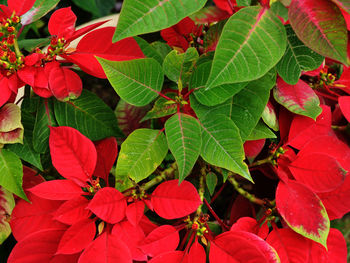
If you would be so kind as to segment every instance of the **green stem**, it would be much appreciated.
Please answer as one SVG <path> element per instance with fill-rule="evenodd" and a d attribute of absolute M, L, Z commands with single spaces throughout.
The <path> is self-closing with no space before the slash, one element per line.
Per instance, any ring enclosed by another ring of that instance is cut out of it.
<path fill-rule="evenodd" d="M 148 182 L 144 184 L 141 188 L 145 191 L 146 191 L 152 187 L 158 184 L 164 180 L 165 180 L 169 177 L 173 176 L 175 171 L 176 171 L 177 167 L 176 162 L 173 162 L 168 168 L 164 170 L 157 176 Z"/>
<path fill-rule="evenodd" d="M 199 187 L 198 192 L 200 199 L 202 203 L 197 209 L 196 214 L 196 218 L 198 218 L 202 213 L 203 199 L 204 201 L 205 185 L 204 178 L 206 174 L 206 168 L 205 166 L 201 168 L 201 175 L 199 179 Z"/>
<path fill-rule="evenodd" d="M 248 168 L 259 166 L 263 164 L 270 163 L 272 163 L 272 160 L 273 156 L 272 155 L 264 159 L 260 160 L 257 161 L 252 163 L 253 164 L 247 165 L 250 167 Z"/>
<path fill-rule="evenodd" d="M 20 50 L 19 48 L 17 39 L 15 37 L 14 42 L 14 47 L 17 58 L 18 57 L 24 56 L 23 55 Z"/>

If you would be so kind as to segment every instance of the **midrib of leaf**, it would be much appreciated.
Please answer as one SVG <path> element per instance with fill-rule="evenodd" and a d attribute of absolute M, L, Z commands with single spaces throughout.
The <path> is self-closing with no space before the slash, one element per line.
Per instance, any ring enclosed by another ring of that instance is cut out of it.
<path fill-rule="evenodd" d="M 186 163 L 186 153 L 185 149 L 186 149 L 185 145 L 184 136 L 183 127 L 180 114 L 178 112 L 177 116 L 178 115 L 179 124 L 180 128 L 181 138 L 182 145 L 182 149 L 184 149 L 183 154 L 184 166 L 183 164 L 182 170 L 180 174 L 184 174 Z"/>
<path fill-rule="evenodd" d="M 243 48 L 248 42 L 251 36 L 260 22 L 261 20 L 261 18 L 267 10 L 268 9 L 264 8 L 257 14 L 256 19 L 256 21 L 253 26 L 248 33 L 244 41 L 240 46 L 238 50 L 236 51 L 234 55 L 224 67 L 220 72 L 220 74 L 217 74 L 215 78 L 211 81 L 211 83 L 215 82 L 218 77 L 221 76 L 221 73 L 226 70 L 229 65 L 235 60 L 238 54 L 240 54 L 240 53 Z"/>

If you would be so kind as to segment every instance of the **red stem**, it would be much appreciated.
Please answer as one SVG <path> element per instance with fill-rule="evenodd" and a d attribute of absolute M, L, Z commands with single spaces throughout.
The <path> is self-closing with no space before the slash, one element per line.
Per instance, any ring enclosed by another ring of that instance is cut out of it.
<path fill-rule="evenodd" d="M 210 212 L 218 222 L 222 228 L 226 230 L 226 231 L 230 229 L 229 228 L 218 216 L 214 211 L 206 199 L 203 200 L 205 204 Z"/>
<path fill-rule="evenodd" d="M 51 118 L 50 113 L 50 111 L 48 105 L 48 100 L 46 99 L 44 99 L 45 111 L 46 114 L 48 118 L 49 125 L 52 126 Z"/>
<path fill-rule="evenodd" d="M 213 197 L 210 202 L 211 205 L 217 198 L 223 190 L 226 185 L 227 185 L 227 180 L 221 187 L 218 191 Z"/>
<path fill-rule="evenodd" d="M 325 94 L 319 91 L 315 91 L 316 93 L 317 94 L 324 97 L 337 102 L 338 100 L 339 99 L 335 98 L 334 97 L 327 94 Z"/>
<path fill-rule="evenodd" d="M 184 237 L 183 238 L 183 239 L 179 247 L 179 250 L 182 250 L 190 233 L 194 232 L 191 230 L 189 231 L 188 229 Z"/>

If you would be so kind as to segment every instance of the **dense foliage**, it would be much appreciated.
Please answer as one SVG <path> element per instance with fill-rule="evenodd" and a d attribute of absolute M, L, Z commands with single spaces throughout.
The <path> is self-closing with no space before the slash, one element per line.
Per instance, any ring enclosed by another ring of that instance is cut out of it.
<path fill-rule="evenodd" d="M 8 259 L 8 263 L 85 263 L 130 262 L 169 263 L 277 262 L 288 263 L 344 263 L 348 260 L 346 242 L 340 231 L 330 226 L 332 220 L 341 218 L 350 211 L 350 150 L 349 146 L 350 96 L 350 58 L 348 50 L 348 30 L 350 26 L 350 2 L 346 0 L 213 0 L 124 0 L 117 26 L 105 26 L 106 20 L 76 28 L 77 17 L 70 7 L 57 8 L 58 0 L 8 0 L 0 9 L 0 243 L 4 242 L 11 233 L 17 242 Z M 114 109 L 85 83 L 82 72 L 100 79 L 108 79 L 111 86 L 109 96 L 118 97 L 118 104 Z M 108 14 L 115 1 L 76 1 L 72 1 L 97 17 Z M 31 38 L 27 30 L 48 17 L 48 38 Z"/>

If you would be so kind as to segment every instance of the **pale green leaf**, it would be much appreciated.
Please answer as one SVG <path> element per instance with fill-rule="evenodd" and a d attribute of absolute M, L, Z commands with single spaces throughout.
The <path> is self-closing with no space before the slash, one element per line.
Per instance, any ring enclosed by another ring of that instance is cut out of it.
<path fill-rule="evenodd" d="M 209 191 L 210 195 L 214 195 L 213 194 L 215 190 L 215 188 L 217 184 L 217 177 L 213 172 L 209 172 L 206 176 L 206 184 Z"/>
<path fill-rule="evenodd" d="M 177 112 L 177 104 L 175 103 L 168 103 L 170 102 L 166 99 L 162 97 L 159 97 L 155 102 L 151 110 L 147 112 L 147 113 L 143 118 L 141 121 L 144 121 L 155 118 L 159 118 L 167 116 L 173 114 Z M 165 95 L 169 96 L 171 95 L 167 94 Z"/>
<path fill-rule="evenodd" d="M 248 137 L 247 140 L 258 140 L 268 138 L 277 138 L 273 131 L 271 131 L 265 123 L 264 123 L 261 119 Z"/>
<path fill-rule="evenodd" d="M 60 0 L 36 0 L 32 8 L 21 17 L 21 21 L 22 25 L 27 25 L 32 23 L 36 21 L 47 14 L 50 11 L 54 8 L 55 8 L 59 1 Z"/>
<path fill-rule="evenodd" d="M 159 64 L 162 64 L 164 59 L 164 58 L 160 52 L 145 40 L 143 38 L 139 37 L 134 37 L 135 40 L 141 49 L 144 55 L 148 58 L 152 58 L 156 60 Z"/>
<path fill-rule="evenodd" d="M 0 186 L 0 205 L 1 209 L 0 218 L 0 245 L 6 240 L 11 233 L 11 228 L 9 223 L 9 219 L 13 209 L 15 205 L 15 201 L 12 193 L 11 193 L 4 188 Z"/>
<path fill-rule="evenodd" d="M 19 143 L 23 143 L 23 126 L 21 122 L 21 109 L 16 104 L 10 103 L 8 103 L 1 107 L 0 112 L 0 144 Z"/>

